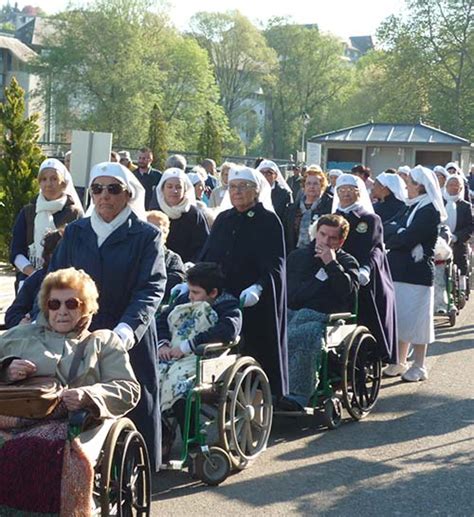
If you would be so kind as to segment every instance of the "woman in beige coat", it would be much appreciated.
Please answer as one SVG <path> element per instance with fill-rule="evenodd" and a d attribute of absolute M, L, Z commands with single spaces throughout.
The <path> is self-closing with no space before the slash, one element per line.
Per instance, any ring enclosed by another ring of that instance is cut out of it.
<path fill-rule="evenodd" d="M 137 405 L 140 395 L 140 388 L 130 364 L 128 354 L 119 337 L 109 330 L 100 330 L 92 333 L 87 330 L 93 314 L 98 310 L 98 292 L 93 280 L 84 271 L 70 268 L 50 273 L 44 279 L 39 295 L 40 315 L 36 323 L 21 325 L 10 330 L 0 337 L 0 382 L 13 383 L 37 376 L 55 377 L 62 386 L 59 396 L 61 402 L 49 416 L 37 419 L 12 417 L 0 407 L 0 487 L 0 513 L 9 511 L 69 515 L 88 515 L 91 507 L 93 476 L 92 466 L 76 441 L 68 438 L 67 412 L 87 409 L 97 418 L 121 417 Z M 77 368 L 70 368 L 73 363 L 79 364 Z"/>

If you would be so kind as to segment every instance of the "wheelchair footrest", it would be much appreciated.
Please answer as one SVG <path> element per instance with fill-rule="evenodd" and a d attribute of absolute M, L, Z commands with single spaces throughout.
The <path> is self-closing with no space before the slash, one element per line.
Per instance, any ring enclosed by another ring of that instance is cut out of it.
<path fill-rule="evenodd" d="M 309 407 L 305 407 L 303 410 L 299 411 L 274 410 L 274 415 L 281 416 L 313 416 L 315 415 L 317 411 L 315 408 Z"/>
<path fill-rule="evenodd" d="M 170 461 L 160 466 L 160 470 L 178 470 L 178 471 L 183 469 L 184 462 L 180 460 L 170 460 Z"/>

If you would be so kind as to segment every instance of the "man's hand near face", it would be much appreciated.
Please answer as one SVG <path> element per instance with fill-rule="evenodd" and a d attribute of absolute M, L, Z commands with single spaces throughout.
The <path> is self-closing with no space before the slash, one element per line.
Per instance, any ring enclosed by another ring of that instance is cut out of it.
<path fill-rule="evenodd" d="M 331 262 L 335 260 L 336 260 L 336 251 L 331 248 L 328 245 L 316 243 L 315 250 L 316 251 L 315 256 L 316 258 L 320 258 L 325 265 L 327 265 Z"/>

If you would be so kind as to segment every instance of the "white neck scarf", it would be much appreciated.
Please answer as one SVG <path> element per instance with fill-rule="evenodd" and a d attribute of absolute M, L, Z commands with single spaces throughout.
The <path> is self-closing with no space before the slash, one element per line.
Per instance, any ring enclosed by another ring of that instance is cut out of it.
<path fill-rule="evenodd" d="M 407 221 L 407 228 L 411 224 L 417 211 L 418 210 L 431 203 L 431 200 L 428 194 L 423 194 L 421 195 L 407 200 L 406 203 L 409 206 L 415 206 L 415 207 L 410 214 Z"/>
<path fill-rule="evenodd" d="M 179 219 L 182 215 L 190 210 L 192 204 L 190 200 L 185 196 L 180 203 L 174 206 L 168 205 L 164 199 L 163 195 L 159 201 L 160 209 L 171 219 Z"/>
<path fill-rule="evenodd" d="M 446 223 L 452 233 L 454 232 L 456 227 L 457 221 L 457 207 L 456 203 L 464 197 L 461 197 L 461 193 L 454 195 L 449 195 L 445 190 L 442 195 L 446 201 L 446 206 L 445 206 L 447 214 L 447 218 Z"/>
<path fill-rule="evenodd" d="M 41 191 L 36 202 L 36 213 L 34 221 L 34 239 L 29 248 L 29 258 L 35 268 L 42 268 L 43 260 L 42 256 L 43 252 L 43 240 L 45 235 L 48 231 L 55 230 L 56 228 L 54 221 L 53 215 L 63 209 L 67 201 L 67 197 L 65 194 L 58 199 L 49 201 L 45 199 Z"/>
<path fill-rule="evenodd" d="M 100 248 L 101 246 L 110 235 L 126 221 L 132 212 L 131 208 L 127 205 L 109 224 L 101 218 L 94 208 L 91 214 L 90 219 L 91 225 L 94 232 L 96 233 L 98 246 Z"/>
<path fill-rule="evenodd" d="M 339 206 L 338 209 L 340 211 L 347 214 L 355 210 L 362 209 L 364 208 L 361 203 L 357 202 L 355 202 L 347 207 L 343 208 Z"/>

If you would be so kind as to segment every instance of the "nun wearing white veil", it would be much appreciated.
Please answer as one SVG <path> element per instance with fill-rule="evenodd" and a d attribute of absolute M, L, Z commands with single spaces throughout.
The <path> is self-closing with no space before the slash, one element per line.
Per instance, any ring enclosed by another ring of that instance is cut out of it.
<path fill-rule="evenodd" d="M 409 208 L 399 226 L 398 231 L 387 240 L 386 245 L 389 250 L 389 261 L 394 281 L 397 306 L 397 324 L 399 336 L 399 362 L 388 367 L 383 373 L 388 376 L 402 375 L 403 380 L 414 382 L 426 380 L 429 376 L 425 364 L 427 344 L 434 341 L 434 253 L 438 232 L 438 224 L 446 220 L 446 213 L 440 188 L 436 177 L 433 171 L 419 165 L 411 170 L 407 180 L 408 204 Z M 414 349 L 414 362 L 410 368 L 407 362 L 407 355 L 410 344 Z"/>
<path fill-rule="evenodd" d="M 287 207 L 293 202 L 293 196 L 291 188 L 288 185 L 276 163 L 270 160 L 262 160 L 257 169 L 266 179 L 271 187 L 271 197 L 274 209 L 282 222 L 283 222 Z"/>
<path fill-rule="evenodd" d="M 92 320 L 90 330 L 106 329 L 113 330 L 121 339 L 130 356 L 131 363 L 142 389 L 139 403 L 129 415 L 145 438 L 152 464 L 152 468 L 155 472 L 161 463 L 161 420 L 158 396 L 157 341 L 155 314 L 163 296 L 166 280 L 164 250 L 159 230 L 146 222 L 145 213 L 145 190 L 133 174 L 121 164 L 113 162 L 103 162 L 92 167 L 89 187 L 92 199 L 91 215 L 67 226 L 62 240 L 51 261 L 50 271 L 71 267 L 84 270 L 95 282 L 99 292 L 99 310 Z"/>
<path fill-rule="evenodd" d="M 83 207 L 75 189 L 71 175 L 63 163 L 56 159 L 50 158 L 43 161 L 40 165 L 37 178 L 39 185 L 39 194 L 33 202 L 22 208 L 17 217 L 13 228 L 10 261 L 18 270 L 17 282 L 20 282 L 43 266 L 43 239 L 46 233 L 57 229 L 83 216 Z"/>
<path fill-rule="evenodd" d="M 371 195 L 379 201 L 374 204 L 374 211 L 381 219 L 384 224 L 395 218 L 399 217 L 406 209 L 406 205 L 407 193 L 406 184 L 399 175 L 383 172 L 375 178 L 374 184 Z"/>
<path fill-rule="evenodd" d="M 239 298 L 243 304 L 242 352 L 258 360 L 269 377 L 273 395 L 277 397 L 287 394 L 288 386 L 287 357 L 286 258 L 283 227 L 272 206 L 270 185 L 260 172 L 248 167 L 236 167 L 229 171 L 229 187 L 221 207 L 231 206 L 228 210 L 221 212 L 215 221 L 200 260 L 219 263 L 226 277 L 224 286 L 230 293 Z"/>
<path fill-rule="evenodd" d="M 374 213 L 368 192 L 362 179 L 352 174 L 343 174 L 338 177 L 336 184 L 336 191 L 334 197 L 333 211 L 346 218 L 350 225 L 349 234 L 343 246 L 343 250 L 356 258 L 359 263 L 359 277 L 360 287 L 358 299 L 358 323 L 364 325 L 370 330 L 376 339 L 378 355 L 385 361 L 391 363 L 397 363 L 397 342 L 395 297 L 393 283 L 383 242 L 383 227 L 380 217 Z"/>

